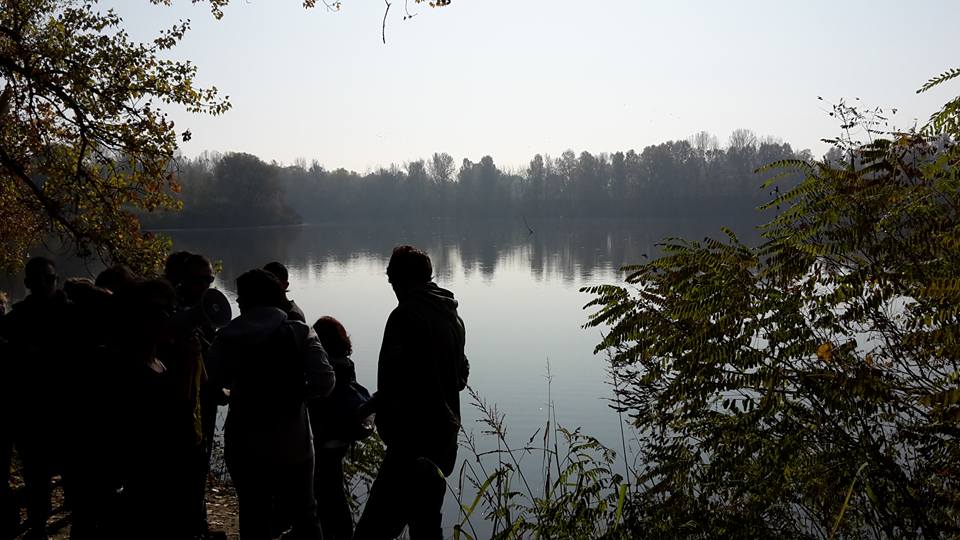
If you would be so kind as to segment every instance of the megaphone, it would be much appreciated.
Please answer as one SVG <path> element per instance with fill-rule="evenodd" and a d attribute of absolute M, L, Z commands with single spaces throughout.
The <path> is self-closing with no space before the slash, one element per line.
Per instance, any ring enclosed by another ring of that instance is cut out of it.
<path fill-rule="evenodd" d="M 183 330 L 191 331 L 202 324 L 206 324 L 216 330 L 223 328 L 232 320 L 232 309 L 226 296 L 219 290 L 211 288 L 204 292 L 198 304 L 185 307 L 177 312 L 173 318 L 175 326 Z"/>
<path fill-rule="evenodd" d="M 215 329 L 218 330 L 226 326 L 232 319 L 232 309 L 228 299 L 222 292 L 217 289 L 211 288 L 205 291 L 201 298 L 199 308 L 206 322 Z"/>

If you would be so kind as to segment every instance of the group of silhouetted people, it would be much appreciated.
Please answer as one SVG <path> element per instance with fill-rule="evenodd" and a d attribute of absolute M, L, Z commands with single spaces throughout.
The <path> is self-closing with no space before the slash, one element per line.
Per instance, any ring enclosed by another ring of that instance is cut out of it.
<path fill-rule="evenodd" d="M 0 468 L 0 538 L 46 539 L 54 476 L 60 476 L 71 517 L 71 539 L 221 539 L 225 534 L 208 529 L 205 499 L 219 406 L 229 406 L 223 434 L 224 457 L 239 503 L 241 539 L 394 539 L 408 526 L 411 538 L 440 538 L 445 479 L 454 469 L 460 423 L 459 392 L 465 389 L 469 368 L 464 352 L 464 328 L 452 293 L 433 284 L 430 257 L 413 246 L 398 246 L 391 255 L 386 274 L 399 302 L 386 323 L 378 364 L 377 390 L 372 396 L 357 382 L 348 332 L 334 317 L 324 316 L 308 327 L 303 310 L 287 297 L 287 270 L 279 261 L 241 274 L 235 282 L 240 315 L 223 326 L 208 316 L 214 267 L 204 255 L 177 251 L 168 257 L 163 278 L 144 280 L 122 265 L 107 269 L 95 279 L 69 278 L 60 286 L 55 263 L 41 256 L 28 261 L 23 275 L 29 295 L 8 310 L 6 297 L 0 294 L 0 381 Z M 374 423 L 387 451 L 359 521 L 354 525 L 344 481 L 343 463 L 350 445 L 372 433 Z M 27 519 L 21 525 L 19 507 L 8 479 L 14 448 L 19 461 Z"/>

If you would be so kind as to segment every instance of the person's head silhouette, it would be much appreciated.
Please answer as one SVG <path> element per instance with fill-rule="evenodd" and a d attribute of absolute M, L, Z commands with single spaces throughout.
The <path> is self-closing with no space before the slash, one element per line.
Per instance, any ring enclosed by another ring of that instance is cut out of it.
<path fill-rule="evenodd" d="M 27 262 L 24 272 L 24 284 L 26 288 L 30 290 L 31 295 L 42 298 L 49 298 L 53 296 L 56 291 L 59 278 L 54 262 L 48 258 L 39 256 L 31 259 Z"/>
<path fill-rule="evenodd" d="M 398 296 L 411 289 L 419 287 L 428 283 L 432 280 L 433 273 L 431 260 L 425 252 L 411 245 L 402 245 L 394 248 L 387 269 L 388 280 L 395 292 Z"/>
<path fill-rule="evenodd" d="M 183 303 L 188 306 L 196 305 L 215 280 L 213 265 L 207 258 L 200 254 L 191 254 L 183 260 L 181 280 L 177 287 L 177 291 Z"/>
<path fill-rule="evenodd" d="M 288 269 L 281 263 L 276 260 L 265 265 L 263 269 L 273 274 L 281 283 L 284 289 L 285 290 L 289 289 L 289 276 Z"/>
<path fill-rule="evenodd" d="M 241 312 L 260 307 L 271 307 L 283 309 L 284 301 L 284 290 L 279 280 L 271 273 L 262 269 L 256 269 L 246 272 L 237 278 L 236 283 L 238 296 L 237 301 Z"/>

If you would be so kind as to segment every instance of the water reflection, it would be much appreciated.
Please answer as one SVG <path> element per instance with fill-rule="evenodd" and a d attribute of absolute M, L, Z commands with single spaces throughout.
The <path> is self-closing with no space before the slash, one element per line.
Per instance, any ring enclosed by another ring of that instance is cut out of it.
<path fill-rule="evenodd" d="M 620 266 L 640 262 L 658 253 L 655 244 L 668 236 L 699 238 L 707 235 L 718 236 L 720 223 L 677 220 L 559 220 L 530 220 L 531 233 L 522 220 L 510 221 L 496 220 L 480 221 L 425 220 L 405 222 L 358 222 L 282 227 L 164 231 L 174 239 L 175 248 L 203 253 L 222 264 L 221 284 L 230 290 L 237 275 L 272 260 L 279 260 L 292 267 L 320 272 L 328 265 L 343 267 L 360 259 L 376 261 L 385 267 L 393 246 L 408 243 L 424 248 L 432 257 L 436 275 L 441 282 L 447 280 L 457 271 L 469 278 L 479 276 L 486 281 L 495 280 L 498 269 L 527 267 L 536 281 L 561 281 L 568 284 L 616 279 Z M 63 276 L 94 276 L 103 266 L 95 262 L 83 263 L 55 254 Z M 0 290 L 6 290 L 15 298 L 21 298 L 24 292 L 20 276 L 3 276 L 0 280 Z M 734 230 L 747 242 L 757 241 L 759 235 L 750 225 L 742 224 Z"/>
<path fill-rule="evenodd" d="M 562 281 L 567 284 L 616 279 L 621 266 L 642 261 L 658 252 L 655 244 L 668 236 L 700 238 L 707 234 L 716 235 L 718 227 L 699 222 L 670 220 L 546 220 L 529 222 L 534 231 L 530 233 L 523 222 L 430 220 L 403 223 L 387 222 L 346 223 L 248 229 L 169 231 L 177 248 L 200 252 L 222 262 L 221 280 L 228 288 L 238 274 L 272 260 L 279 260 L 293 268 L 309 268 L 318 274 L 331 265 L 342 268 L 361 259 L 375 261 L 385 267 L 393 246 L 403 243 L 415 244 L 430 253 L 438 280 L 446 281 L 457 271 L 469 278 L 479 276 L 488 281 L 496 278 L 498 269 L 527 267 L 537 281 Z M 739 230 L 746 240 L 756 240 L 756 232 L 747 226 Z"/>

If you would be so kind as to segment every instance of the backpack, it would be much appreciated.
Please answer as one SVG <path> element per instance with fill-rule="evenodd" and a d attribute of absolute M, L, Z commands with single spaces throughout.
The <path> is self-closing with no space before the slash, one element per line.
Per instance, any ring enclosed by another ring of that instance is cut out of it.
<path fill-rule="evenodd" d="M 366 438 L 374 431 L 368 403 L 372 400 L 369 391 L 352 377 L 337 369 L 337 384 L 330 396 L 310 402 L 310 413 L 315 439 L 323 441 L 337 440 L 347 442 L 352 442 Z"/>
<path fill-rule="evenodd" d="M 343 405 L 344 410 L 352 413 L 344 421 L 343 430 L 344 440 L 351 442 L 361 440 L 371 435 L 373 431 L 372 415 L 365 406 L 371 401 L 371 394 L 364 386 L 355 381 L 351 381 L 345 393 Z"/>

